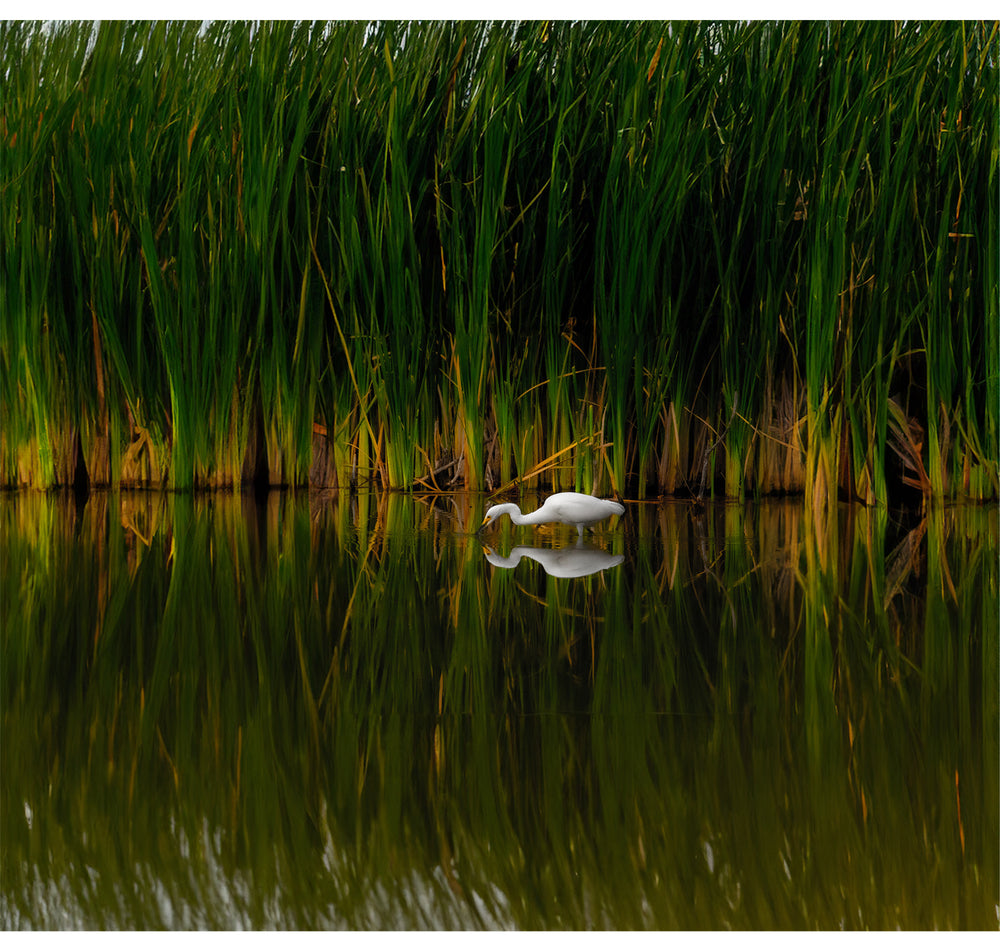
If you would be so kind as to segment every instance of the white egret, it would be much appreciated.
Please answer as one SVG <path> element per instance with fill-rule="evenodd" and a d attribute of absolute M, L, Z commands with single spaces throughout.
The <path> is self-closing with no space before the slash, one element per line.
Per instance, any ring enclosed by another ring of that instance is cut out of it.
<path fill-rule="evenodd" d="M 619 502 L 574 492 L 562 492 L 551 495 L 540 508 L 524 515 L 517 504 L 509 503 L 494 505 L 486 511 L 480 532 L 502 515 L 509 515 L 515 525 L 531 525 L 556 522 L 576 527 L 581 538 L 585 527 L 589 527 L 614 515 L 622 515 L 626 508 Z"/>

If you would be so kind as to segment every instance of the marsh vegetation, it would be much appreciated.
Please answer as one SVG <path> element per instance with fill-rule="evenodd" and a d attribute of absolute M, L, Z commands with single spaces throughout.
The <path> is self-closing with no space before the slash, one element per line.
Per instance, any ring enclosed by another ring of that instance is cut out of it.
<path fill-rule="evenodd" d="M 885 505 L 906 496 L 996 498 L 1000 398 L 997 215 L 997 23 L 676 23 L 102 24 L 6 22 L 0 32 L 3 320 L 0 324 L 0 484 L 216 487 L 258 484 L 353 488 L 577 489 L 585 492 L 745 497 L 792 491 L 828 506 L 839 496 Z"/>

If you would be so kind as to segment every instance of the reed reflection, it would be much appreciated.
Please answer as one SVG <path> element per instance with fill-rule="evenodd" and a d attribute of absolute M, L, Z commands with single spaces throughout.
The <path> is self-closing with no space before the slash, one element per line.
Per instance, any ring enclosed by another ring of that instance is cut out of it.
<path fill-rule="evenodd" d="M 597 583 L 559 583 L 539 571 L 495 571 L 474 533 L 482 497 L 270 496 L 263 507 L 241 496 L 92 495 L 81 512 L 48 495 L 0 496 L 0 676 L 4 781 L 0 806 L 0 926 L 50 928 L 427 928 L 997 928 L 997 511 L 938 509 L 897 525 L 879 511 L 846 507 L 818 527 L 801 506 L 640 506 L 613 543 L 625 558 L 585 545 L 543 548 L 548 557 L 619 560 Z"/>

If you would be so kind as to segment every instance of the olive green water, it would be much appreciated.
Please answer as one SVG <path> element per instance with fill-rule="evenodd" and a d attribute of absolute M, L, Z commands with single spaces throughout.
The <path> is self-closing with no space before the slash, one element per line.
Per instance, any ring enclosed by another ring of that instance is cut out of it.
<path fill-rule="evenodd" d="M 844 507 L 833 520 L 816 520 L 797 503 L 751 507 L 638 504 L 577 546 L 575 530 L 510 528 L 477 539 L 482 497 L 269 497 L 265 506 L 237 496 L 93 495 L 83 507 L 51 494 L 0 497 L 2 660 L 1 925 L 5 928 L 925 928 L 998 928 L 998 529 L 996 508 L 943 509 L 905 519 Z"/>

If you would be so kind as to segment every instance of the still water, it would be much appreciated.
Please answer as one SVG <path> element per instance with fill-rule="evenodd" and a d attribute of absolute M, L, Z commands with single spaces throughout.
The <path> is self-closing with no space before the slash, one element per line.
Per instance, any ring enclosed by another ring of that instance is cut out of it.
<path fill-rule="evenodd" d="M 996 507 L 934 509 L 904 518 L 848 507 L 819 523 L 798 504 L 694 508 L 684 503 L 629 504 L 626 515 L 578 541 L 572 528 L 510 527 L 477 538 L 483 497 L 271 495 L 263 505 L 239 496 L 92 495 L 84 505 L 50 494 L 0 496 L 2 747 L 0 927 L 11 928 L 986 928 L 998 928 L 998 524 Z"/>

